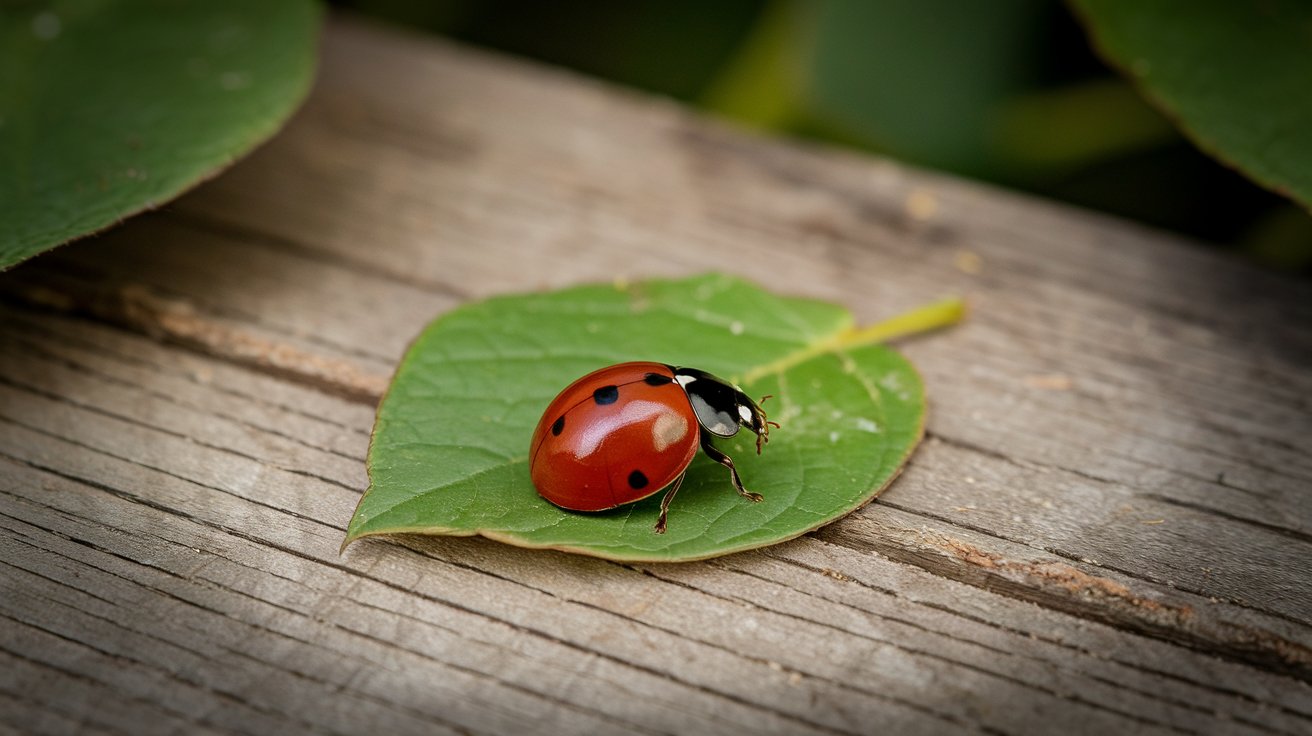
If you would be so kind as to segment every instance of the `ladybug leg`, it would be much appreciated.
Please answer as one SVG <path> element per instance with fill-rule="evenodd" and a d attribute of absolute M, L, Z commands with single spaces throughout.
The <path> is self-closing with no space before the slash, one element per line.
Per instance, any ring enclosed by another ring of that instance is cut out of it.
<path fill-rule="evenodd" d="M 659 516 L 654 529 L 655 533 L 660 534 L 664 534 L 666 530 L 666 524 L 668 509 L 672 500 L 679 489 L 686 475 L 686 471 L 677 477 L 663 497 L 661 503 Z"/>
<path fill-rule="evenodd" d="M 708 436 L 704 433 L 701 440 L 701 446 L 704 452 L 712 459 L 730 469 L 732 483 L 739 494 L 754 502 L 760 502 L 764 498 L 759 494 L 746 490 L 731 458 L 713 445 Z"/>

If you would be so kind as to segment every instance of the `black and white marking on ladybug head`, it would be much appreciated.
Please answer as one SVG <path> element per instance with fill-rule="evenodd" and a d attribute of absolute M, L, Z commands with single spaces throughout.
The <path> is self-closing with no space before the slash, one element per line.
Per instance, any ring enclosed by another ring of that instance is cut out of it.
<path fill-rule="evenodd" d="M 703 429 L 715 436 L 726 438 L 736 435 L 740 427 L 746 427 L 758 436 L 758 453 L 763 441 L 768 441 L 769 422 L 760 406 L 737 386 L 704 371 L 692 368 L 674 368 L 675 380 L 685 391 L 699 423 Z"/>
<path fill-rule="evenodd" d="M 740 404 L 738 407 L 738 411 L 742 422 L 746 423 L 750 423 L 753 418 L 752 410 L 746 405 Z"/>

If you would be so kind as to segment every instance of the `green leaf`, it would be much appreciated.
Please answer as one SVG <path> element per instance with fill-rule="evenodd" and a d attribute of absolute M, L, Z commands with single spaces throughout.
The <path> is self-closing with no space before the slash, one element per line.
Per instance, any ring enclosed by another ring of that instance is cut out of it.
<path fill-rule="evenodd" d="M 1140 3 L 1117 0 L 1072 0 L 1102 54 L 1131 77 L 1151 100 L 1163 109 L 1202 150 L 1232 165 L 1262 185 L 1312 208 L 1312 4 L 1302 0 L 1162 0 Z"/>
<path fill-rule="evenodd" d="M 303 99 L 313 78 L 319 9 L 311 0 L 226 0 L 219 2 L 164 0 L 67 0 L 63 2 L 6 3 L 0 10 L 0 235 L 0 270 L 62 243 L 105 228 L 130 215 L 165 202 L 229 164 L 272 135 Z"/>
<path fill-rule="evenodd" d="M 952 300 L 864 330 L 853 330 L 851 314 L 838 306 L 804 299 L 778 297 L 742 280 L 711 274 L 685 280 L 585 286 L 552 293 L 508 296 L 464 306 L 430 323 L 406 354 L 380 407 L 369 454 L 370 485 L 351 520 L 343 547 L 362 536 L 398 533 L 481 535 L 521 546 L 556 548 L 614 559 L 668 561 L 700 559 L 788 540 L 832 521 L 867 503 L 895 477 L 922 436 L 926 399 L 916 370 L 899 354 L 874 342 L 951 323 L 961 317 L 961 303 Z M 562 388 L 593 369 L 631 360 L 650 360 L 697 367 L 739 382 L 750 395 L 775 395 L 768 408 L 781 425 L 762 455 L 756 455 L 750 432 L 719 444 L 736 460 L 747 487 L 764 495 L 762 503 L 747 502 L 733 491 L 725 469 L 699 454 L 670 510 L 667 534 L 654 534 L 660 494 L 628 507 L 592 514 L 563 511 L 539 497 L 529 479 L 528 444 L 542 411 Z"/>
<path fill-rule="evenodd" d="M 1044 0 L 991 0 L 987 2 L 961 2 L 957 0 L 897 0 L 881 2 L 830 0 L 819 4 L 814 47 L 810 52 L 809 92 L 813 109 L 829 126 L 866 139 L 909 160 L 970 174 L 985 172 L 994 163 L 988 126 L 1001 101 L 1023 90 L 1034 80 L 1030 39 L 1037 35 Z"/>

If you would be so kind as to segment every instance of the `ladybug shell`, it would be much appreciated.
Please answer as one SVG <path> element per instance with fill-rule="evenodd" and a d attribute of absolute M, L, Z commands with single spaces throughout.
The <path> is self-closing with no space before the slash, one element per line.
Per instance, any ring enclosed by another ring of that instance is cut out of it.
<path fill-rule="evenodd" d="M 533 435 L 530 451 L 530 476 L 539 493 L 551 503 L 570 510 L 599 511 L 640 500 L 668 486 L 688 467 L 699 446 L 699 427 L 692 406 L 669 365 L 650 362 L 630 362 L 604 368 L 584 376 L 563 390 L 547 408 Z"/>

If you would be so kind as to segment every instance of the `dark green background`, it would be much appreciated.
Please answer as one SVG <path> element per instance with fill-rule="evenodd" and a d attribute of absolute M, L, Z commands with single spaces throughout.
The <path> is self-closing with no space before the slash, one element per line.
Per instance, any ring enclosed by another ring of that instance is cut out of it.
<path fill-rule="evenodd" d="M 772 133 L 825 140 L 1099 209 L 1213 242 L 1281 268 L 1306 270 L 1312 261 L 1312 220 L 1299 206 L 1263 189 L 1199 151 L 1092 52 L 1084 30 L 1065 4 L 1051 0 L 646 0 L 438 0 L 336 0 L 339 6 L 670 96 Z"/>

